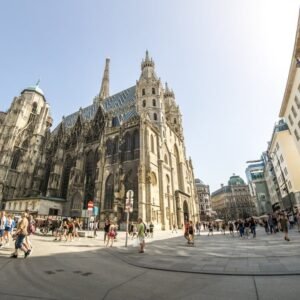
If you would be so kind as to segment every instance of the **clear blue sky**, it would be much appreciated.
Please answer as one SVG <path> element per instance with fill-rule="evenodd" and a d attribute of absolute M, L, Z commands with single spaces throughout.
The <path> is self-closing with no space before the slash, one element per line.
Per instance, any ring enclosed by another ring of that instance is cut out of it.
<path fill-rule="evenodd" d="M 210 1 L 153 0 L 145 1 L 101 1 L 97 0 L 81 1 L 72 0 L 48 1 L 29 0 L 17 1 L 0 2 L 0 110 L 7 110 L 14 96 L 18 95 L 22 89 L 41 79 L 40 87 L 44 90 L 47 100 L 50 104 L 55 126 L 65 116 L 92 103 L 94 97 L 99 91 L 105 58 L 111 57 L 111 90 L 112 94 L 134 85 L 140 74 L 140 63 L 147 48 L 156 63 L 157 74 L 174 89 L 183 117 L 187 155 L 192 157 L 196 176 L 210 184 L 212 191 L 227 181 L 232 172 L 245 177 L 246 161 L 260 157 L 261 152 L 265 150 L 280 108 L 290 64 L 299 10 L 299 1 L 230 0 Z"/>

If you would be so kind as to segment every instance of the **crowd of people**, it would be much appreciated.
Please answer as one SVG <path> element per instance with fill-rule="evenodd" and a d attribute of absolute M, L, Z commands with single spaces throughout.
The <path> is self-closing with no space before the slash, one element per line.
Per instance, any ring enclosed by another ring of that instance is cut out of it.
<path fill-rule="evenodd" d="M 187 243 L 193 245 L 194 243 L 194 236 L 198 234 L 199 236 L 201 231 L 205 231 L 207 234 L 207 236 L 213 236 L 214 232 L 219 232 L 225 235 L 227 230 L 229 235 L 233 236 L 237 236 L 243 239 L 249 239 L 252 234 L 252 238 L 256 238 L 256 230 L 257 226 L 264 227 L 266 234 L 275 234 L 279 232 L 284 232 L 284 240 L 290 241 L 288 234 L 289 229 L 293 229 L 296 225 L 300 233 L 300 213 L 297 209 L 297 212 L 295 213 L 284 211 L 278 211 L 271 214 L 271 213 L 260 218 L 256 217 L 253 217 L 231 221 L 226 222 L 221 220 L 217 221 L 202 222 L 198 222 L 194 225 L 192 221 L 185 222 L 184 226 L 184 236 L 187 240 Z M 173 224 L 172 233 L 177 231 L 176 226 Z"/>

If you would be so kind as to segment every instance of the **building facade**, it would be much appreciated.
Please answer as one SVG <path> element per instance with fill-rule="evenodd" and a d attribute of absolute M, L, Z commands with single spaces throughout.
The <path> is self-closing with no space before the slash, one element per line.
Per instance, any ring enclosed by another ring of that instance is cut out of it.
<path fill-rule="evenodd" d="M 289 71 L 288 78 L 280 111 L 279 117 L 284 118 L 290 130 L 292 139 L 296 146 L 299 153 L 300 153 L 300 18 L 299 16 L 297 27 L 292 57 Z"/>
<path fill-rule="evenodd" d="M 52 121 L 44 94 L 38 85 L 23 90 L 20 96 L 15 98 L 8 112 L 0 114 L 0 200 L 4 203 L 15 199 L 21 202 L 31 197 L 41 197 L 49 199 L 63 199 L 65 202 L 60 213 L 67 216 L 81 216 L 86 209 L 88 201 L 93 201 L 95 207 L 99 208 L 99 216 L 101 221 L 108 217 L 114 222 L 123 223 L 126 219 L 125 204 L 127 191 L 132 190 L 134 194 L 130 219 L 136 221 L 139 215 L 146 222 L 153 222 L 163 229 L 169 229 L 174 224 L 180 226 L 188 219 L 195 221 L 199 218 L 195 188 L 192 161 L 186 157 L 181 114 L 173 92 L 167 85 L 163 86 L 155 71 L 155 63 L 146 51 L 146 55 L 141 64 L 141 74 L 135 85 L 111 96 L 109 92 L 109 59 L 106 60 L 105 69 L 99 94 L 94 99 L 91 105 L 63 118 L 59 125 L 50 132 Z"/>
<path fill-rule="evenodd" d="M 269 145 L 268 152 L 269 157 L 272 162 L 274 174 L 278 183 L 279 190 L 280 192 L 282 205 L 284 209 L 292 209 L 293 206 L 300 206 L 300 179 L 299 175 L 300 163 L 300 155 L 298 151 L 297 147 L 293 139 L 292 133 L 290 132 L 288 124 L 284 120 L 280 120 L 275 126 L 273 132 L 271 141 Z"/>
<path fill-rule="evenodd" d="M 234 175 L 229 178 L 228 185 L 221 185 L 221 188 L 212 193 L 211 198 L 212 205 L 212 209 L 216 211 L 219 218 L 221 218 L 227 221 L 247 218 L 251 216 L 256 215 L 256 211 L 255 204 L 252 197 L 250 193 L 249 187 L 242 178 L 236 175 Z"/>
<path fill-rule="evenodd" d="M 272 213 L 272 206 L 269 193 L 267 182 L 265 176 L 265 163 L 263 159 L 262 159 L 254 163 L 249 164 L 246 170 L 246 175 L 248 182 L 251 195 L 255 204 L 258 215 L 262 215 L 266 213 Z"/>
<path fill-rule="evenodd" d="M 195 179 L 195 183 L 196 191 L 198 198 L 199 205 L 200 219 L 203 220 L 209 220 L 212 215 L 212 210 L 210 196 L 210 190 L 209 185 L 206 185 L 203 181 L 199 179 Z"/>

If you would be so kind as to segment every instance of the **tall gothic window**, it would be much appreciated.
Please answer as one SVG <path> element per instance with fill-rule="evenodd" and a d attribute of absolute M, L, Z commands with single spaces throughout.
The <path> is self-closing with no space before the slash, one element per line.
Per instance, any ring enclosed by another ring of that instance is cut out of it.
<path fill-rule="evenodd" d="M 143 100 L 142 105 L 144 107 L 146 107 L 146 100 Z"/>
<path fill-rule="evenodd" d="M 87 208 L 87 205 L 88 201 L 92 201 L 94 200 L 95 186 L 95 178 L 97 163 L 95 155 L 93 151 L 89 151 L 86 156 L 85 167 L 85 189 L 84 204 L 84 208 Z"/>
<path fill-rule="evenodd" d="M 115 163 L 118 159 L 119 142 L 119 138 L 117 135 L 114 139 L 113 145 L 112 156 L 113 154 L 113 159 L 112 163 Z"/>
<path fill-rule="evenodd" d="M 158 114 L 154 113 L 153 117 L 156 122 L 157 120 L 157 115 Z"/>
<path fill-rule="evenodd" d="M 156 106 L 156 99 L 153 99 L 152 101 L 152 105 L 155 106 Z"/>
<path fill-rule="evenodd" d="M 137 173 L 131 170 L 126 174 L 124 183 L 126 192 L 129 190 L 133 190 L 134 194 L 133 201 L 133 212 L 129 215 L 131 215 L 130 219 L 134 221 L 136 221 L 138 217 L 138 182 Z M 124 202 L 124 206 L 125 208 L 125 204 Z"/>
<path fill-rule="evenodd" d="M 18 150 L 14 150 L 16 151 L 14 152 L 12 161 L 11 165 L 11 169 L 16 170 L 20 161 L 21 155 L 21 151 L 20 149 L 16 149 Z"/>
<path fill-rule="evenodd" d="M 46 196 L 47 189 L 50 176 L 51 168 L 51 162 L 52 164 L 51 160 L 48 160 L 45 167 L 45 174 L 43 179 L 41 183 L 40 189 L 43 196 Z"/>
<path fill-rule="evenodd" d="M 104 209 L 111 209 L 113 208 L 114 192 L 114 176 L 111 174 L 110 174 L 107 179 L 105 185 L 105 190 L 104 205 Z"/>
<path fill-rule="evenodd" d="M 135 130 L 132 136 L 132 147 L 133 159 L 138 159 L 139 157 L 139 131 L 137 130 Z"/>
<path fill-rule="evenodd" d="M 155 92 L 155 88 L 152 88 L 152 93 L 154 96 Z"/>
<path fill-rule="evenodd" d="M 113 143 L 111 139 L 108 139 L 106 143 L 106 156 L 108 156 L 112 155 L 113 147 Z"/>
<path fill-rule="evenodd" d="M 142 89 L 142 95 L 145 95 L 145 89 Z"/>
<path fill-rule="evenodd" d="M 67 196 L 69 183 L 70 173 L 73 163 L 73 161 L 70 155 L 68 155 L 65 160 L 62 177 L 61 186 L 61 197 L 65 199 L 66 199 Z"/>
<path fill-rule="evenodd" d="M 152 133 L 151 136 L 151 142 L 150 140 L 151 144 L 151 152 L 155 153 L 154 143 L 154 139 Z"/>

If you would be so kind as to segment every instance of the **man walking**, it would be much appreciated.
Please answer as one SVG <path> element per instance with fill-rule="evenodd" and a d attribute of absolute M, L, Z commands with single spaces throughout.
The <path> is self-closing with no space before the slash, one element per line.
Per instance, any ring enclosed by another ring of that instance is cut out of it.
<path fill-rule="evenodd" d="M 144 253 L 145 243 L 145 229 L 144 224 L 142 220 L 142 218 L 138 218 L 137 233 L 137 237 L 139 240 L 140 245 L 140 249 L 139 253 Z"/>

